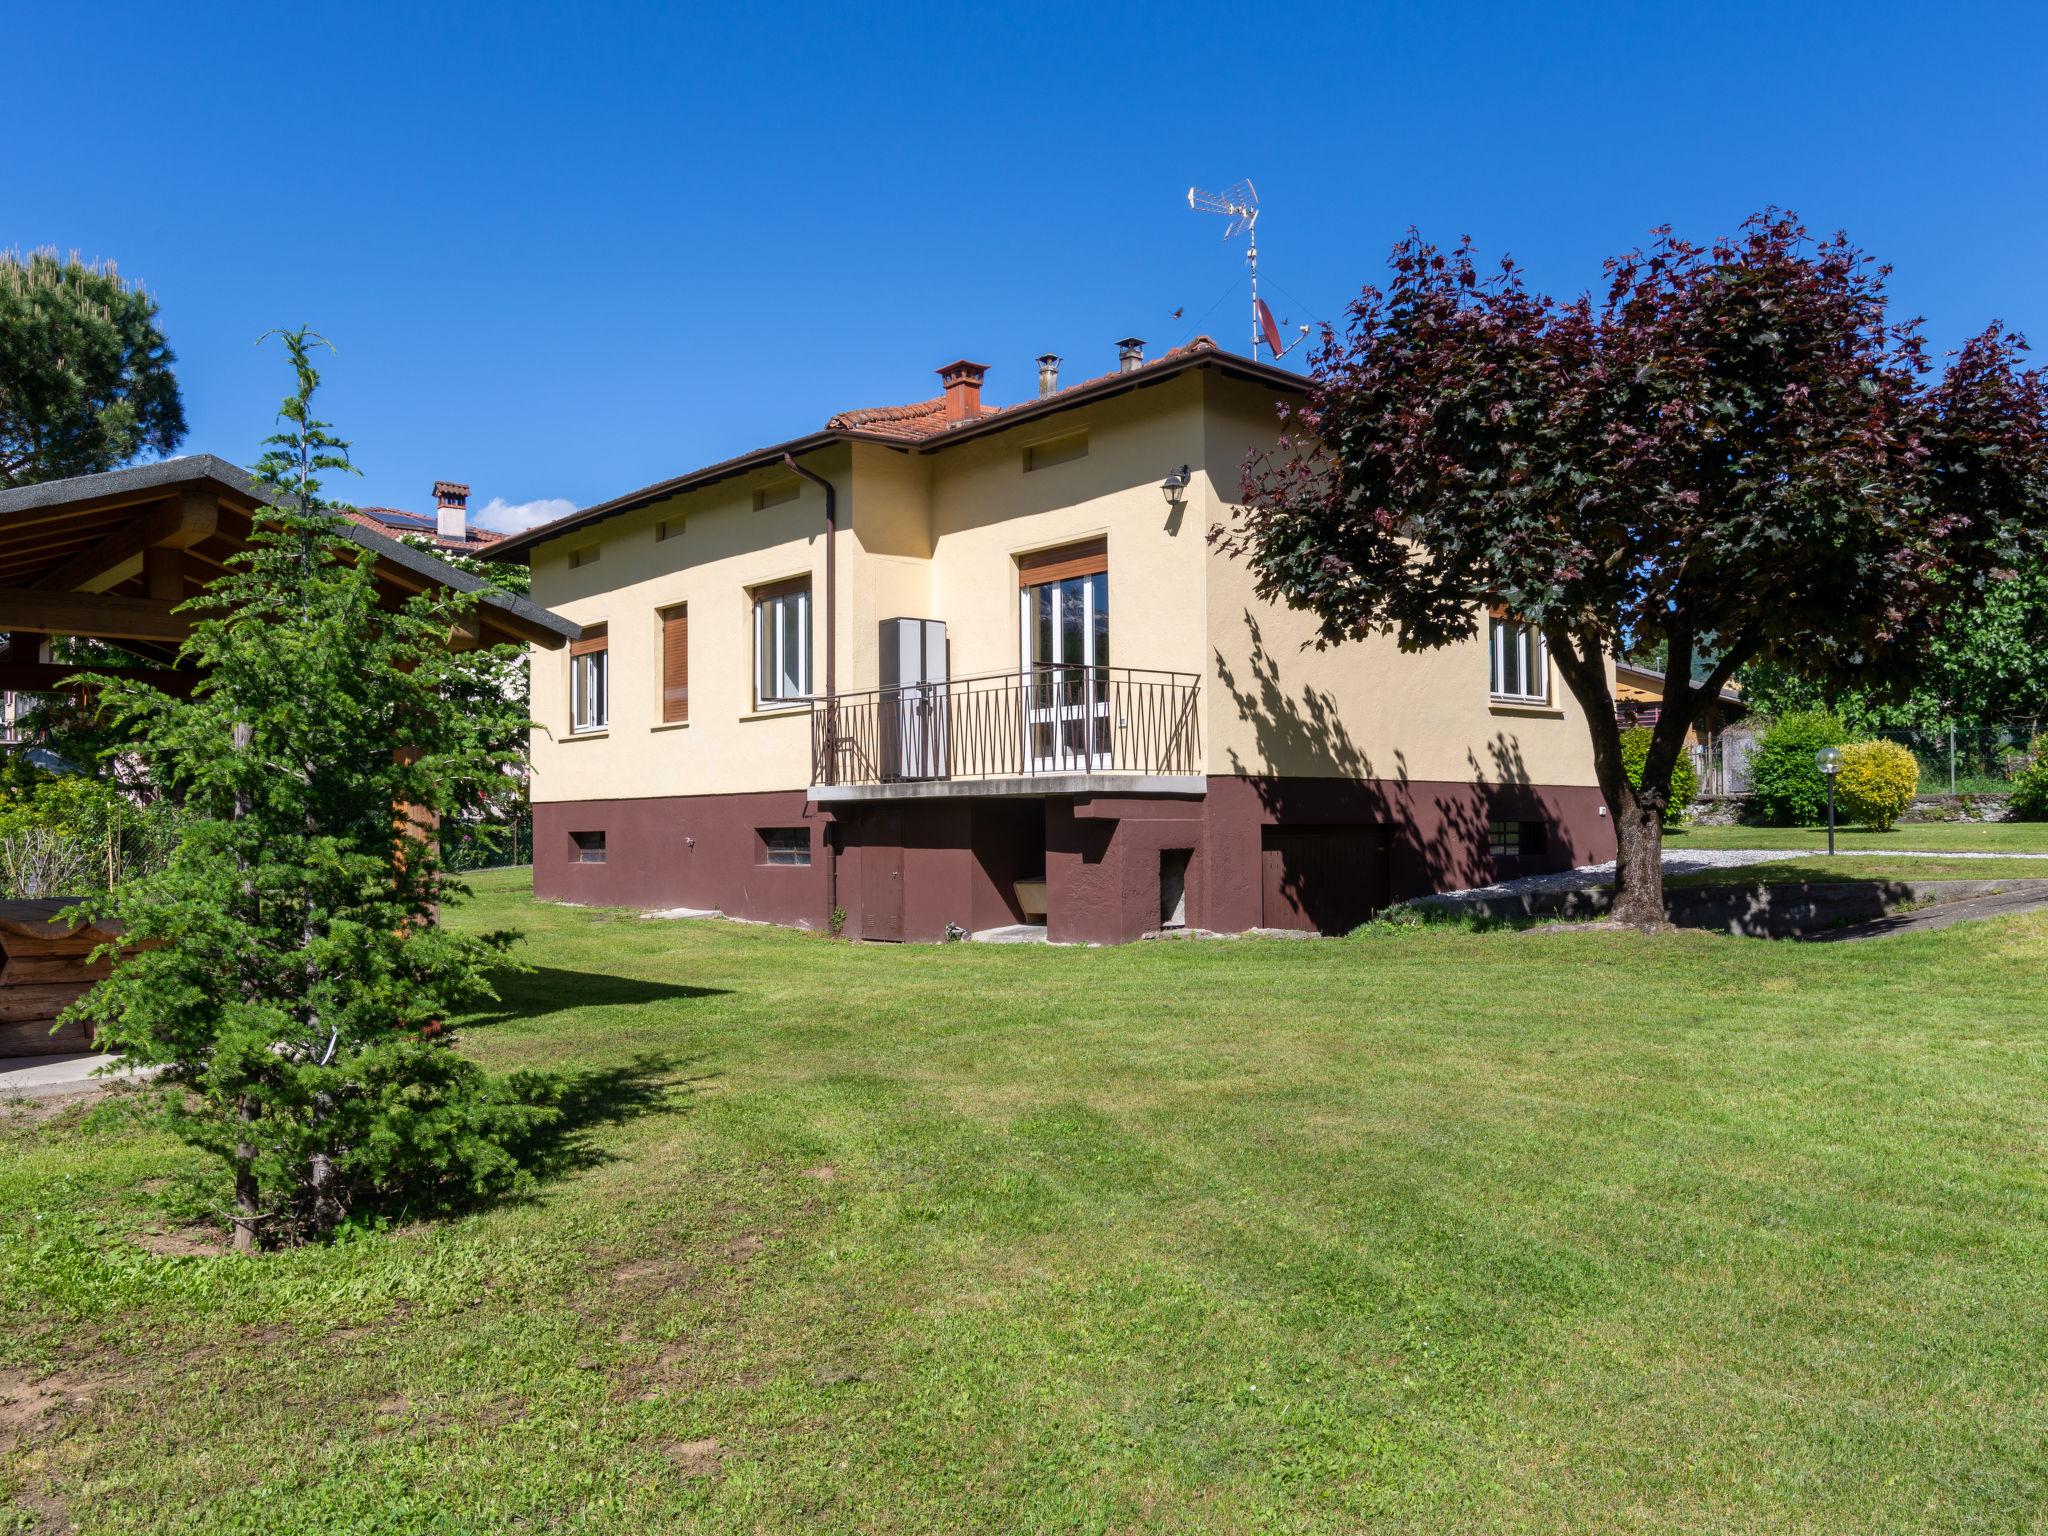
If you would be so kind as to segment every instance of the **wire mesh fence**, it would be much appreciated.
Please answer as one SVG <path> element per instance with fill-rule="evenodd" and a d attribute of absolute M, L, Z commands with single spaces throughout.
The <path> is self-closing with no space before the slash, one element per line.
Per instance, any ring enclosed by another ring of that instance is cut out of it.
<path fill-rule="evenodd" d="M 2048 716 L 1997 721 L 1961 721 L 1928 728 L 1882 728 L 1858 730 L 1859 736 L 1892 741 L 1910 749 L 1920 766 L 1920 795 L 2002 795 L 2010 792 L 2014 775 L 2029 763 L 2031 746 L 2048 726 Z M 1693 744 L 1690 748 L 1702 795 L 1743 796 L 1752 790 L 1751 758 L 1769 723 L 1753 718 L 1720 730 L 1709 742 Z"/>
<path fill-rule="evenodd" d="M 2009 791 L 2013 775 L 2026 763 L 2030 744 L 2036 739 L 2044 722 L 2038 718 L 2001 721 L 1960 721 L 1930 729 L 1881 728 L 1867 734 L 1908 747 L 1920 764 L 1920 793 L 1924 794 L 2001 794 Z"/>
<path fill-rule="evenodd" d="M 444 822 L 441 829 L 442 866 L 450 871 L 464 872 L 528 865 L 532 860 L 532 822 L 530 810 L 522 809 L 508 816 Z"/>

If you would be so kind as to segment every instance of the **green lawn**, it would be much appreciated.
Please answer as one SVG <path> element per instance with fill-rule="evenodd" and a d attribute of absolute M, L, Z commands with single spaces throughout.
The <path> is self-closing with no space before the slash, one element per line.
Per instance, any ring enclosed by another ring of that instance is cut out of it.
<path fill-rule="evenodd" d="M 459 923 L 524 926 L 535 971 L 463 1039 L 490 1067 L 549 1066 L 588 1074 L 590 1116 L 539 1199 L 457 1220 L 254 1261 L 147 1253 L 135 1234 L 172 1224 L 193 1159 L 111 1107 L 0 1129 L 0 1379 L 54 1405 L 39 1422 L 0 1404 L 0 1482 L 26 1530 L 266 1532 L 2041 1532 L 2048 1498 L 2048 915 L 2028 915 L 1849 947 L 1591 931 L 1410 928 L 1342 941 L 1149 944 L 1111 950 L 855 946 L 769 928 L 530 906 L 517 875 L 492 875 Z"/>
<path fill-rule="evenodd" d="M 1837 847 L 1845 849 L 1947 851 L 2048 854 L 2048 822 L 2003 822 L 1999 823 L 1935 823 L 1903 824 L 1883 834 L 1855 828 L 1838 828 Z M 1666 831 L 1666 847 L 1675 852 L 1690 848 L 1735 848 L 1825 850 L 1827 835 L 1825 825 L 1814 829 L 1738 826 L 1689 826 Z"/>

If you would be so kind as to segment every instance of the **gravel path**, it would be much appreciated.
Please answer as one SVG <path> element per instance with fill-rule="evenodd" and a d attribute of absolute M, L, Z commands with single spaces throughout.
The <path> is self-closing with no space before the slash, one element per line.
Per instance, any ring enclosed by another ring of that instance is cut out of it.
<path fill-rule="evenodd" d="M 1589 889 L 1612 884 L 1616 863 L 1610 861 L 1555 873 L 1522 877 L 1502 883 L 1442 894 L 1491 896 Z M 1811 857 L 1818 849 L 1729 849 L 1674 852 L 1667 849 L 1662 857 L 1666 877 L 1695 874 L 1702 871 Z M 1836 858 L 1879 857 L 1947 859 L 2024 859 L 2048 861 L 2048 854 L 1959 851 L 1841 849 Z"/>

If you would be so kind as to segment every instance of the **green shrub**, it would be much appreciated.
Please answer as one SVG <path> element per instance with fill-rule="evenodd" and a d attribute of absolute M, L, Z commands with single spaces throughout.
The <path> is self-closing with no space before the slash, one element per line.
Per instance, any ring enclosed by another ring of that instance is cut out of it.
<path fill-rule="evenodd" d="M 13 791 L 0 790 L 0 898 L 31 898 L 82 895 L 163 867 L 178 836 L 178 813 L 167 803 L 139 806 L 114 786 L 88 775 L 45 776 Z"/>
<path fill-rule="evenodd" d="M 1750 814 L 1767 825 L 1809 825 L 1825 819 L 1827 803 L 1826 781 L 1815 764 L 1815 754 L 1824 747 L 1844 745 L 1850 734 L 1839 717 L 1828 711 L 1797 711 L 1782 716 L 1766 730 L 1751 760 L 1752 782 Z"/>
<path fill-rule="evenodd" d="M 2017 819 L 2032 821 L 2048 820 L 2048 736 L 2035 738 L 2028 748 L 2025 764 L 2013 774 L 2010 803 L 2013 816 Z"/>
<path fill-rule="evenodd" d="M 1842 748 L 1842 760 L 1837 782 L 1838 809 L 1845 820 L 1879 831 L 1890 831 L 1917 794 L 1920 770 L 1917 758 L 1907 747 L 1886 740 L 1854 742 Z"/>
<path fill-rule="evenodd" d="M 1666 826 L 1679 825 L 1698 794 L 1698 777 L 1689 752 L 1681 752 L 1672 770 L 1669 797 L 1664 818 Z M 1653 734 L 1649 727 L 1634 727 L 1621 731 L 1620 736 L 1624 767 L 1630 785 L 1640 788 L 1645 764 Z"/>

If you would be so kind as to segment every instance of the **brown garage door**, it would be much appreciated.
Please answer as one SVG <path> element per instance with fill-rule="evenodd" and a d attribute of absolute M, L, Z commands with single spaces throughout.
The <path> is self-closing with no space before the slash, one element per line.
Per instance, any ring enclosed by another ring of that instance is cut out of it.
<path fill-rule="evenodd" d="M 1390 859 L 1392 828 L 1383 826 L 1265 827 L 1262 831 L 1262 925 L 1340 935 L 1359 925 L 1390 902 Z"/>

